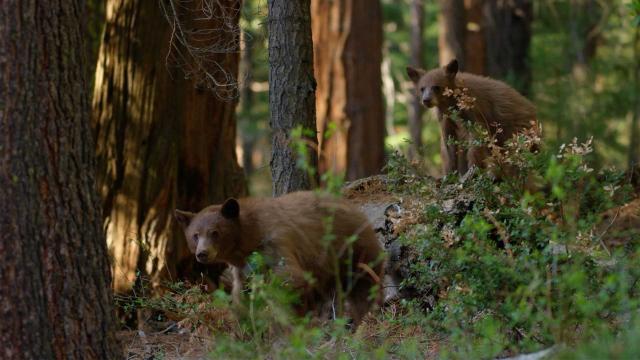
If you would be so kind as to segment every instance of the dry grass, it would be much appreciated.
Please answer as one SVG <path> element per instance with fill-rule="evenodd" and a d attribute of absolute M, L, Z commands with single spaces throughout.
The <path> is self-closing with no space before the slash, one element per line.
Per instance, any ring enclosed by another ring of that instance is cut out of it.
<path fill-rule="evenodd" d="M 157 333 L 147 334 L 141 331 L 122 331 L 118 333 L 118 337 L 125 350 L 126 359 L 132 360 L 165 359 L 200 359 L 205 358 L 212 343 L 210 339 L 196 337 L 187 332 L 183 333 Z"/>
<path fill-rule="evenodd" d="M 206 359 L 216 344 L 216 334 L 223 334 L 235 339 L 239 342 L 252 341 L 242 334 L 236 318 L 229 308 L 217 309 L 203 304 L 195 311 L 178 322 L 170 321 L 171 325 L 161 331 L 128 330 L 119 332 L 118 337 L 125 350 L 126 359 L 136 360 L 165 359 Z M 356 331 L 352 333 L 353 339 L 372 348 L 385 344 L 388 348 L 401 348 L 406 340 L 414 340 L 425 353 L 425 359 L 436 359 L 443 340 L 428 334 L 418 325 L 402 325 L 401 319 L 407 315 L 399 304 L 394 302 L 369 314 L 363 321 Z M 310 355 L 321 353 L 326 358 L 333 358 L 343 351 L 352 352 L 355 357 L 357 351 L 348 345 L 348 339 L 332 336 L 327 332 L 326 340 L 309 347 L 305 351 Z M 287 334 L 291 334 L 291 329 L 274 326 L 275 331 L 267 337 L 272 338 L 271 348 L 268 352 L 270 358 L 277 358 L 278 349 L 288 346 Z M 331 326 L 329 321 L 311 321 L 309 328 L 316 326 L 329 330 Z M 158 326 L 144 326 L 148 329 Z"/>

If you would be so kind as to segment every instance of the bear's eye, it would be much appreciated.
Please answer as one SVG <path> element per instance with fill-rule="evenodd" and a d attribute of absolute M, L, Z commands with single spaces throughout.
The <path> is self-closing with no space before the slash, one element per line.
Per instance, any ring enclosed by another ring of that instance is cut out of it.
<path fill-rule="evenodd" d="M 196 233 L 194 235 L 193 233 L 192 239 L 194 242 L 198 242 L 199 235 L 200 234 Z"/>
<path fill-rule="evenodd" d="M 440 92 L 442 88 L 439 86 L 433 86 L 432 89 L 435 92 Z"/>
<path fill-rule="evenodd" d="M 425 87 L 421 87 L 420 90 L 421 94 L 422 93 L 425 91 Z"/>
<path fill-rule="evenodd" d="M 212 230 L 211 232 L 210 230 L 210 235 L 213 240 L 217 239 L 219 236 L 219 235 L 218 231 L 214 230 Z"/>

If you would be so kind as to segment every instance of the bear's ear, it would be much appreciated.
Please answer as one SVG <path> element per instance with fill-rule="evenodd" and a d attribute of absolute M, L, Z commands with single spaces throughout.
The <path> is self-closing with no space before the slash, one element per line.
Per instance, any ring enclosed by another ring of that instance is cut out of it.
<path fill-rule="evenodd" d="M 412 67 L 413 66 L 407 66 L 406 69 L 407 74 L 411 80 L 415 83 L 417 83 L 422 77 L 425 73 L 425 71 L 421 69 Z"/>
<path fill-rule="evenodd" d="M 459 70 L 459 64 L 457 60 L 458 59 L 453 59 L 446 65 L 445 70 L 447 77 L 453 80 L 458 72 Z"/>
<path fill-rule="evenodd" d="M 189 227 L 188 226 L 195 215 L 196 214 L 187 211 L 183 211 L 176 209 L 174 212 L 174 217 L 183 228 Z"/>
<path fill-rule="evenodd" d="M 240 207 L 239 209 L 239 204 L 237 200 L 233 198 L 230 198 L 226 200 L 222 206 L 221 210 L 221 214 L 226 218 L 230 219 L 237 218 L 239 215 Z"/>

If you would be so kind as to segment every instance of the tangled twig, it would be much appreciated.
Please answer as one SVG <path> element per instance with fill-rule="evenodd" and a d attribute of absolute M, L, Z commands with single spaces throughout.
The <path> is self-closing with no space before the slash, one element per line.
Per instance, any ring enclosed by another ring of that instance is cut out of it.
<path fill-rule="evenodd" d="M 234 58 L 226 55 L 240 52 L 241 32 L 238 20 L 240 13 L 240 6 L 226 6 L 222 0 L 160 0 L 161 9 L 172 30 L 169 51 L 167 55 L 167 64 L 180 68 L 184 73 L 185 78 L 194 80 L 197 88 L 210 90 L 219 98 L 225 100 L 235 99 L 238 95 L 238 81 L 234 73 L 230 70 L 231 66 L 227 62 Z"/>

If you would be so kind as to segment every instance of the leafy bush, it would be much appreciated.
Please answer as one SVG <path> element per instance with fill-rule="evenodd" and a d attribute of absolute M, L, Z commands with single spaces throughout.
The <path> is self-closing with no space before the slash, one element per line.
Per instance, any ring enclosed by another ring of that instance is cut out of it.
<path fill-rule="evenodd" d="M 544 152 L 537 154 L 515 151 L 506 158 L 510 166 L 517 165 L 515 175 L 495 182 L 489 173 L 478 171 L 460 181 L 456 175 L 446 177 L 426 191 L 420 180 L 421 168 L 396 156 L 391 160 L 389 173 L 401 180 L 395 187 L 407 195 L 428 196 L 420 223 L 398 239 L 413 254 L 403 286 L 418 296 L 407 303 L 423 310 L 430 330 L 448 336 L 449 344 L 442 354 L 452 358 L 490 358 L 511 353 L 529 351 L 559 343 L 568 344 L 595 337 L 603 331 L 617 332 L 622 318 L 638 309 L 638 290 L 636 283 L 640 276 L 637 254 L 612 251 L 602 240 L 604 233 L 596 233 L 602 211 L 628 201 L 631 195 L 630 186 L 624 184 L 624 174 L 611 170 L 596 172 L 590 167 L 588 159 L 593 147 L 590 141 L 580 144 L 575 140 L 555 154 Z"/>
<path fill-rule="evenodd" d="M 263 358 L 286 359 L 326 358 L 411 358 L 438 357 L 458 359 L 475 358 L 487 359 L 554 347 L 556 358 L 588 358 L 592 355 L 627 357 L 640 356 L 637 346 L 628 345 L 638 333 L 638 302 L 640 273 L 639 252 L 634 246 L 614 247 L 606 241 L 609 226 L 602 226 L 603 211 L 628 202 L 634 195 L 624 173 L 607 169 L 596 172 L 590 165 L 592 142 L 563 144 L 557 152 L 529 153 L 531 134 L 520 138 L 499 155 L 492 171 L 475 170 L 461 177 L 454 173 L 439 180 L 429 177 L 420 163 L 411 162 L 396 152 L 387 165 L 389 189 L 399 197 L 417 199 L 417 220 L 406 226 L 397 239 L 403 249 L 404 280 L 401 289 L 408 297 L 371 314 L 354 333 L 343 318 L 329 321 L 311 317 L 299 318 L 291 309 L 297 298 L 279 278 L 270 273 L 257 255 L 250 262 L 254 270 L 247 280 L 244 310 L 234 309 L 228 294 L 220 289 L 211 295 L 175 283 L 162 298 L 148 299 L 141 297 L 128 299 L 127 306 L 159 310 L 181 321 L 183 327 L 213 335 L 212 358 Z M 508 166 L 512 175 L 496 180 L 492 174 L 502 174 L 500 166 Z M 341 180 L 324 179 L 335 193 Z M 638 238 L 638 231 L 627 234 L 629 240 Z"/>

